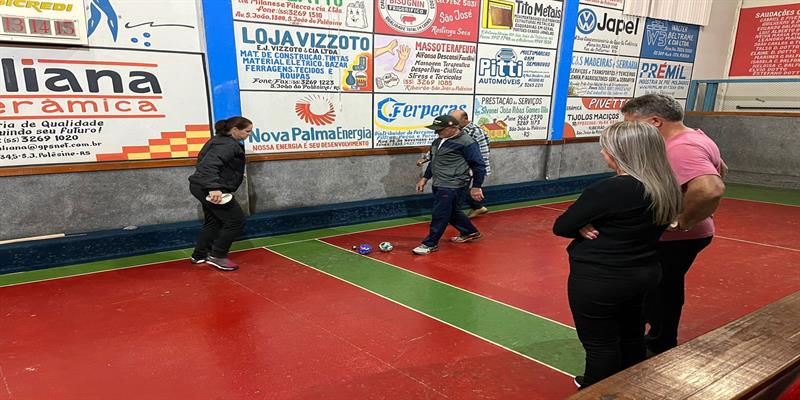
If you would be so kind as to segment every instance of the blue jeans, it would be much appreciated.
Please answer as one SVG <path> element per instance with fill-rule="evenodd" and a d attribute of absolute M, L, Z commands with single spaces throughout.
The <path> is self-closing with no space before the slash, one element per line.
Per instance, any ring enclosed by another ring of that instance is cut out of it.
<path fill-rule="evenodd" d="M 478 231 L 467 216 L 461 211 L 460 207 L 468 193 L 468 187 L 456 188 L 433 187 L 434 201 L 429 235 L 421 242 L 430 247 L 437 245 L 449 223 L 458 230 L 461 235 L 468 235 Z"/>

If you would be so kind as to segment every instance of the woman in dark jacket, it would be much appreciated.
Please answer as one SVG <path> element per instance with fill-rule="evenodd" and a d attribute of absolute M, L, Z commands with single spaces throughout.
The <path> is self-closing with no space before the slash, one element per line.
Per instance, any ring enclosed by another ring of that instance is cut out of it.
<path fill-rule="evenodd" d="M 199 154 L 195 173 L 189 177 L 191 194 L 201 202 L 205 218 L 203 226 L 199 234 L 197 244 L 191 257 L 191 262 L 197 264 L 205 262 L 221 270 L 230 271 L 238 269 L 238 265 L 228 259 L 228 252 L 232 243 L 242 232 L 245 220 L 244 213 L 235 198 L 223 204 L 223 194 L 231 194 L 237 190 L 243 180 L 245 165 L 245 151 L 241 141 L 246 139 L 252 131 L 252 122 L 244 117 L 239 116 L 215 122 L 215 135 L 204 146 Z"/>
<path fill-rule="evenodd" d="M 644 294 L 658 284 L 661 274 L 657 253 L 657 245 L 662 232 L 678 217 L 681 201 L 681 192 L 667 160 L 664 141 L 656 128 L 646 123 L 638 122 L 621 122 L 608 127 L 600 136 L 601 152 L 608 166 L 616 172 L 616 176 L 591 184 L 581 195 L 556 221 L 553 228 L 555 234 L 574 239 L 568 247 L 570 270 L 568 281 L 568 298 L 578 336 L 586 352 L 585 375 L 576 377 L 575 382 L 581 388 L 592 384 L 645 359 L 643 304 Z"/>

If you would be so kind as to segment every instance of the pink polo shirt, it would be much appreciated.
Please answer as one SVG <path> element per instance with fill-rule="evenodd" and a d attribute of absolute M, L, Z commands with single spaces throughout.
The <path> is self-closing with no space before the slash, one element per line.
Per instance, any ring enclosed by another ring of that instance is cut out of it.
<path fill-rule="evenodd" d="M 720 176 L 722 161 L 719 149 L 715 143 L 699 129 L 688 130 L 665 141 L 668 159 L 678 183 L 685 193 L 688 184 L 691 180 L 704 175 L 713 175 Z M 714 225 L 713 218 L 709 217 L 696 225 L 689 232 L 675 232 L 667 231 L 661 236 L 661 241 L 699 239 L 714 235 Z"/>

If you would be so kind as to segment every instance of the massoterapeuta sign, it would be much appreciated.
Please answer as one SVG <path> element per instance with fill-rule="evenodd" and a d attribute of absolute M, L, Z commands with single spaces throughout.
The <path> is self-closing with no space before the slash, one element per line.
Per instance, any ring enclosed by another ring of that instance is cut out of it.
<path fill-rule="evenodd" d="M 207 96 L 202 55 L 184 54 L 96 49 L 38 49 L 0 46 L 0 162 L 3 166 L 192 157 L 209 137 Z"/>
<path fill-rule="evenodd" d="M 75 45 L 88 45 L 85 12 L 83 0 L 38 1 L 30 0 L 0 0 L 0 41 L 39 43 Z"/>

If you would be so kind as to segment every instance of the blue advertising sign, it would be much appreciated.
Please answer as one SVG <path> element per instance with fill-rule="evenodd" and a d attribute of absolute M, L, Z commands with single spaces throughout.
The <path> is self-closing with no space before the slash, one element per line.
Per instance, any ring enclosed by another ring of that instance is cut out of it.
<path fill-rule="evenodd" d="M 641 58 L 647 58 L 685 62 L 693 63 L 695 55 L 699 33 L 699 26 L 648 18 L 646 24 L 641 53 Z"/>

